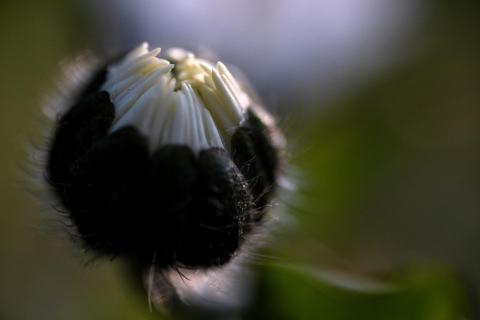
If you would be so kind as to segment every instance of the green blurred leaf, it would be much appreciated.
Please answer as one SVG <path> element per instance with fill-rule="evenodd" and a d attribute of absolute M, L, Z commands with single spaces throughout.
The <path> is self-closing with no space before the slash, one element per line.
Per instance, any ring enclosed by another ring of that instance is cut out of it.
<path fill-rule="evenodd" d="M 392 287 L 367 287 L 363 290 L 350 288 L 355 283 L 345 277 L 341 282 L 339 277 L 325 276 L 325 271 L 320 270 L 314 271 L 290 266 L 268 265 L 261 268 L 258 300 L 254 307 L 248 315 L 248 319 L 270 318 L 279 319 L 318 319 L 341 320 L 348 319 L 367 320 L 406 320 L 440 320 L 461 319 L 465 312 L 464 307 L 464 298 L 461 287 L 450 273 L 444 270 L 436 268 L 428 268 L 407 273 L 395 280 Z"/>

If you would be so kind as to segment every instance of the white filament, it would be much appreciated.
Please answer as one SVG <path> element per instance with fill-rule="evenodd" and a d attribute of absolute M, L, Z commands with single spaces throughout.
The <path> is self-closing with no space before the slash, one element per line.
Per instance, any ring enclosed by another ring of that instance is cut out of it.
<path fill-rule="evenodd" d="M 127 125 L 132 125 L 138 128 L 140 132 L 149 138 L 150 149 L 155 150 L 159 145 L 170 143 L 187 145 L 196 151 L 213 147 L 229 148 L 229 143 L 232 131 L 244 120 L 245 112 L 250 102 L 248 95 L 244 92 L 224 64 L 218 62 L 214 65 L 210 62 L 196 57 L 191 53 L 181 49 L 172 49 L 167 52 L 166 59 L 157 58 L 161 49 L 148 50 L 148 43 L 144 43 L 128 53 L 122 61 L 109 67 L 106 81 L 102 88 L 110 94 L 110 98 L 115 106 L 115 117 L 111 132 Z"/>

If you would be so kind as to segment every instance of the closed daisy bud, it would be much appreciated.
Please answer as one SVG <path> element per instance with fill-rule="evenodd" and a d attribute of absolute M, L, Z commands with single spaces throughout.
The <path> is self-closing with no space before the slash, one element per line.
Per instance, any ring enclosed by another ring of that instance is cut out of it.
<path fill-rule="evenodd" d="M 61 205 L 65 208 L 85 248 L 99 255 L 119 255 L 145 265 L 154 264 L 158 269 L 179 268 L 208 268 L 223 265 L 238 253 L 246 241 L 264 221 L 264 215 L 274 193 L 280 166 L 283 141 L 271 117 L 251 97 L 224 64 L 203 60 L 182 49 L 171 49 L 160 59 L 160 49 L 149 50 L 147 43 L 120 57 L 109 62 L 92 74 L 72 103 L 58 118 L 48 153 L 47 179 Z"/>

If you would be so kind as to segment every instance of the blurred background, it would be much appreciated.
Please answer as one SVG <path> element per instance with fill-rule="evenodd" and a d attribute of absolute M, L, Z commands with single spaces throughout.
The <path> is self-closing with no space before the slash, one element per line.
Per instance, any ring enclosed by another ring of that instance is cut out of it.
<path fill-rule="evenodd" d="M 326 0 L 174 1 L 146 0 L 66 1 L 0 0 L 0 12 L 0 145 L 0 319 L 160 319 L 164 318 L 211 319 L 480 319 L 480 3 L 476 0 Z M 285 171 L 290 189 L 282 192 L 274 210 L 281 219 L 269 243 L 251 264 L 255 280 L 249 305 L 232 313 L 207 315 L 200 310 L 181 309 L 169 315 L 149 311 L 146 297 L 133 287 L 121 263 L 99 260 L 92 263 L 55 228 L 55 217 L 28 190 L 29 143 L 41 143 L 45 129 L 41 114 L 41 105 L 60 78 L 61 64 L 87 48 L 106 56 L 144 41 L 159 47 L 183 46 L 238 66 L 250 80 L 270 111 L 275 114 L 289 141 L 289 166 Z"/>

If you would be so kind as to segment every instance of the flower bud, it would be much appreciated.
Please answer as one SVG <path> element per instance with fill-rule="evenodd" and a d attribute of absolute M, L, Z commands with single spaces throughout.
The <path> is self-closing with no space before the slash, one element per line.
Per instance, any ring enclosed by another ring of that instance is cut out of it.
<path fill-rule="evenodd" d="M 86 249 L 105 255 L 120 255 L 146 264 L 153 262 L 160 268 L 176 267 L 205 268 L 222 265 L 236 255 L 250 235 L 263 223 L 265 213 L 274 193 L 281 164 L 283 140 L 272 119 L 250 96 L 244 88 L 221 62 L 214 64 L 182 49 L 170 49 L 163 58 L 159 58 L 160 49 L 149 50 L 146 43 L 120 57 L 107 63 L 93 75 L 69 108 L 59 117 L 48 152 L 47 179 L 60 203 L 66 210 Z"/>

